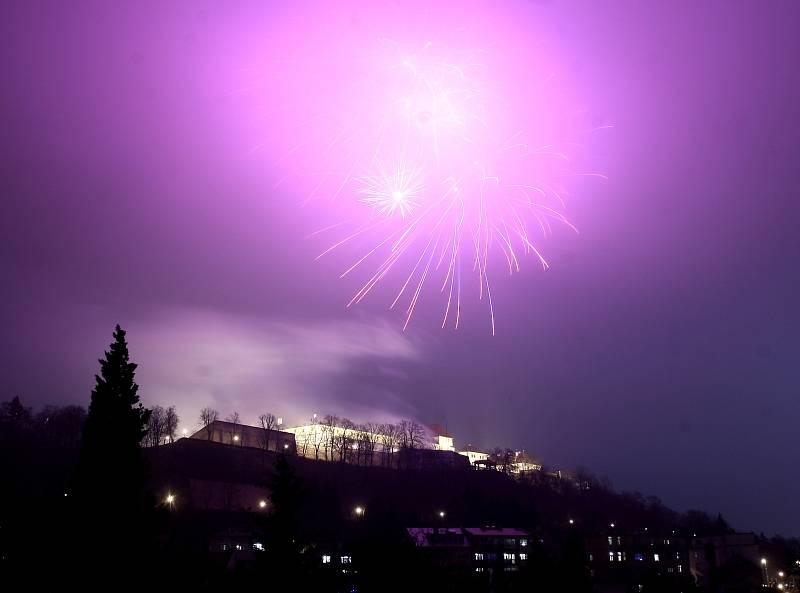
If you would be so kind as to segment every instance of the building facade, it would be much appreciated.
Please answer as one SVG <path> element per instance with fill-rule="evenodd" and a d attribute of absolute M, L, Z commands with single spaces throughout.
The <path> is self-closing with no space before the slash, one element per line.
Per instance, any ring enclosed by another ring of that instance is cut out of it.
<path fill-rule="evenodd" d="M 257 448 L 269 451 L 284 452 L 291 454 L 296 453 L 295 435 L 290 432 L 274 429 L 266 429 L 248 425 L 217 420 L 198 430 L 187 438 L 210 441 L 235 446 Z"/>

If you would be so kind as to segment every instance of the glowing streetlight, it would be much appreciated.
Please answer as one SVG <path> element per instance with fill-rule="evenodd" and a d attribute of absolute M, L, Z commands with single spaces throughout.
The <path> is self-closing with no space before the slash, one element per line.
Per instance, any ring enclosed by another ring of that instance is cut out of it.
<path fill-rule="evenodd" d="M 574 520 L 570 518 L 569 520 L 569 524 L 572 525 L 574 525 Z"/>
<path fill-rule="evenodd" d="M 764 567 L 767 563 L 767 562 L 766 558 L 761 558 L 760 562 Z"/>
<path fill-rule="evenodd" d="M 364 515 L 365 509 L 361 506 L 357 506 L 354 508 L 354 512 L 356 516 L 360 517 Z"/>
<path fill-rule="evenodd" d="M 171 493 L 168 493 L 165 499 L 165 501 L 168 505 L 173 506 L 175 501 L 175 495 Z"/>
<path fill-rule="evenodd" d="M 610 523 L 610 527 L 613 528 L 615 528 L 615 523 L 611 522 L 613 523 Z"/>
<path fill-rule="evenodd" d="M 233 440 L 236 442 L 240 441 L 239 440 L 239 435 L 234 435 Z"/>
<path fill-rule="evenodd" d="M 260 500 L 258 504 L 259 508 L 263 509 L 266 508 L 267 504 L 267 503 L 264 499 Z"/>
<path fill-rule="evenodd" d="M 440 518 L 444 518 L 446 515 L 445 511 L 440 511 L 439 510 L 438 515 Z"/>
<path fill-rule="evenodd" d="M 785 577 L 784 576 L 784 572 L 783 571 L 779 571 L 778 573 L 778 577 L 781 578 Z"/>

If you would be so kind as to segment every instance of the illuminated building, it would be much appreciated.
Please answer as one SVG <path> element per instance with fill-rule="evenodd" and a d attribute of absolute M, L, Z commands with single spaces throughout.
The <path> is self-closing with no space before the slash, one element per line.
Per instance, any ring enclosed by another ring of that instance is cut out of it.
<path fill-rule="evenodd" d="M 450 528 L 446 527 L 416 527 L 407 529 L 408 534 L 412 540 L 418 553 L 422 555 L 428 566 L 472 573 L 479 573 L 490 580 L 495 572 L 514 573 L 527 564 L 531 545 L 531 537 L 528 532 L 520 529 L 489 526 L 479 527 Z"/>
<path fill-rule="evenodd" d="M 465 450 L 463 451 L 458 451 L 459 454 L 468 457 L 470 465 L 474 465 L 480 461 L 486 461 L 489 457 L 488 453 L 472 450 Z"/>
<path fill-rule="evenodd" d="M 259 427 L 217 420 L 198 430 L 188 438 L 209 441 L 237 446 L 255 448 L 272 451 L 284 451 L 290 453 L 295 453 L 295 436 L 289 432 L 276 429 L 267 430 Z"/>

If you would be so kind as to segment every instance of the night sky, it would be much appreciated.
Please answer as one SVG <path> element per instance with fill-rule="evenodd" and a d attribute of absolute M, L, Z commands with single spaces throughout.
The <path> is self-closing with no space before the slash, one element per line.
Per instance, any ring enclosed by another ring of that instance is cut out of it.
<path fill-rule="evenodd" d="M 298 9 L 269 2 L 3 2 L 0 8 L 0 265 L 0 388 L 3 401 L 19 394 L 28 405 L 87 403 L 97 362 L 117 322 L 127 330 L 145 404 L 176 405 L 184 426 L 194 429 L 199 408 L 211 404 L 224 415 L 236 409 L 248 423 L 267 410 L 296 423 L 316 414 L 335 413 L 359 420 L 411 417 L 447 426 L 459 445 L 522 447 L 555 467 L 587 467 L 622 488 L 660 496 L 669 506 L 719 511 L 739 529 L 800 535 L 800 416 L 798 351 L 800 144 L 800 5 L 794 1 L 494 2 L 494 10 L 512 12 L 558 54 L 560 73 L 596 124 L 615 127 L 591 148 L 607 182 L 582 182 L 569 202 L 570 215 L 581 234 L 559 231 L 543 245 L 552 267 L 546 273 L 529 260 L 520 274 L 493 280 L 498 334 L 492 338 L 483 304 L 468 303 L 460 330 L 441 330 L 439 309 L 423 309 L 404 333 L 402 316 L 379 297 L 346 310 L 354 285 L 338 278 L 342 260 L 314 261 L 321 244 L 308 236 L 318 224 L 274 166 L 273 151 L 253 148 L 286 144 L 270 127 L 270 95 L 258 81 L 258 67 L 275 59 L 274 35 L 298 20 Z M 357 6 L 341 9 L 353 29 L 342 35 L 364 35 Z"/>

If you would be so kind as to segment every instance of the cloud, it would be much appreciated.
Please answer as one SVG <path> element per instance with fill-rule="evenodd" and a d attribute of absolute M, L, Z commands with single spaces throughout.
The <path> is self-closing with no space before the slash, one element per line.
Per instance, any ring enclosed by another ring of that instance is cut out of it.
<path fill-rule="evenodd" d="M 260 413 L 269 411 L 284 418 L 287 423 L 304 421 L 314 413 L 343 415 L 357 420 L 393 418 L 414 415 L 414 409 L 399 396 L 410 368 L 419 357 L 420 349 L 409 337 L 387 323 L 371 318 L 360 317 L 344 321 L 312 320 L 277 321 L 242 315 L 222 314 L 200 309 L 172 309 L 129 328 L 137 346 L 132 353 L 141 366 L 137 375 L 145 404 L 176 405 L 184 426 L 191 429 L 196 425 L 199 410 L 207 405 L 217 408 L 223 418 L 233 411 L 239 411 L 243 422 L 254 423 Z"/>

